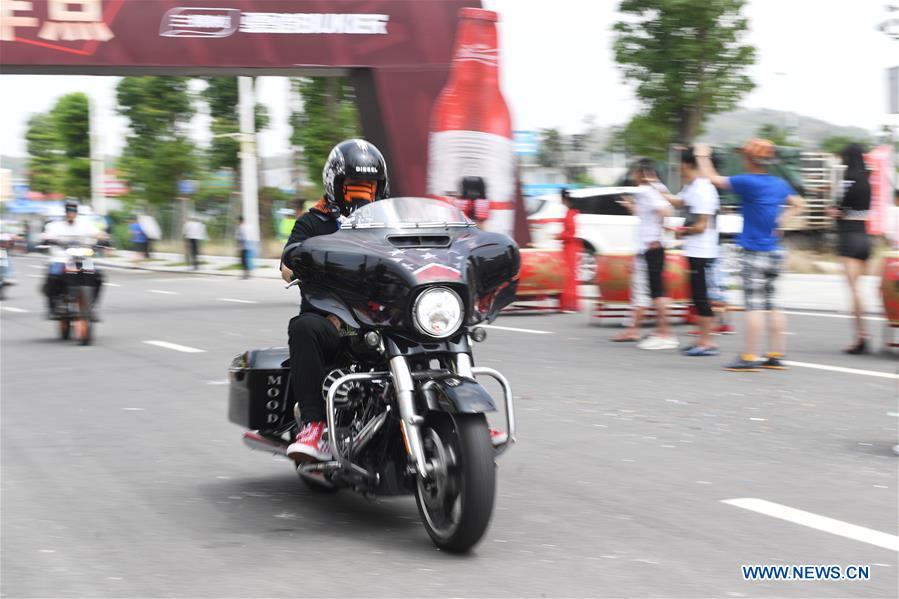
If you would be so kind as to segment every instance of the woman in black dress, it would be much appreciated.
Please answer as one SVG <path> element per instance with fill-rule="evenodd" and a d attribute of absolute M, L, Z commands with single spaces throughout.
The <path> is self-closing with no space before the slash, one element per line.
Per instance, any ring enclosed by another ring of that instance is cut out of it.
<path fill-rule="evenodd" d="M 866 228 L 871 200 L 871 189 L 869 181 L 869 174 L 864 161 L 864 149 L 860 144 L 851 143 L 841 153 L 842 161 L 846 168 L 843 183 L 843 194 L 840 204 L 829 207 L 828 214 L 836 219 L 838 235 L 838 253 L 842 258 L 852 298 L 852 311 L 854 327 L 854 343 L 843 350 L 849 354 L 862 354 L 867 352 L 867 335 L 862 317 L 864 311 L 858 286 L 859 278 L 865 271 L 865 266 L 871 251 L 871 243 Z"/>

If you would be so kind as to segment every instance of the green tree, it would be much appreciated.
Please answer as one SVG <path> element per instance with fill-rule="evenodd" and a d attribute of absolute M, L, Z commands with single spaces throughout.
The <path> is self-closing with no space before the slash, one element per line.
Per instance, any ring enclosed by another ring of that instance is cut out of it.
<path fill-rule="evenodd" d="M 239 171 L 239 160 L 240 142 L 236 135 L 239 131 L 239 90 L 238 77 L 217 76 L 215 77 L 202 77 L 207 84 L 201 95 L 208 104 L 212 120 L 211 129 L 213 136 L 209 153 L 209 164 L 212 169 L 229 168 Z M 254 109 L 254 125 L 257 132 L 268 127 L 270 120 L 267 108 L 262 104 L 256 103 Z"/>
<path fill-rule="evenodd" d="M 636 155 L 648 157 L 658 160 L 665 160 L 667 155 L 667 148 L 674 136 L 673 128 L 663 123 L 660 123 L 645 115 L 636 115 L 623 127 L 616 130 L 611 139 L 611 148 L 622 151 L 627 155 Z"/>
<path fill-rule="evenodd" d="M 305 165 L 318 193 L 322 191 L 320 175 L 332 147 L 344 139 L 361 137 L 361 129 L 353 88 L 345 78 L 318 77 L 314 78 L 297 78 L 292 80 L 292 84 L 302 100 L 303 110 L 291 113 L 290 122 L 292 128 L 291 141 L 293 145 L 302 147 Z"/>
<path fill-rule="evenodd" d="M 85 200 L 90 197 L 91 187 L 89 104 L 88 98 L 84 93 L 77 92 L 62 96 L 57 102 L 51 112 L 53 123 L 60 146 L 65 158 L 62 186 L 65 195 Z"/>
<path fill-rule="evenodd" d="M 740 14 L 746 0 L 622 0 L 618 8 L 625 18 L 613 26 L 616 35 L 613 47 L 615 58 L 626 78 L 636 84 L 636 95 L 646 108 L 641 115 L 656 125 L 671 129 L 671 140 L 689 145 L 700 132 L 702 124 L 708 116 L 733 109 L 744 94 L 753 89 L 754 85 L 745 71 L 755 60 L 755 48 L 740 43 L 749 23 Z"/>
<path fill-rule="evenodd" d="M 190 174 L 195 166 L 194 147 L 185 134 L 186 127 L 194 112 L 188 87 L 188 77 L 124 77 L 117 86 L 118 112 L 128 118 L 130 131 L 119 166 L 125 178 L 138 197 L 155 205 L 164 205 L 176 198 L 178 181 Z"/>
<path fill-rule="evenodd" d="M 560 133 L 557 129 L 551 128 L 539 130 L 539 135 L 540 141 L 537 159 L 539 164 L 544 167 L 551 168 L 557 168 L 562 166 L 564 161 L 562 138 Z"/>
<path fill-rule="evenodd" d="M 33 114 L 28 121 L 26 135 L 28 157 L 28 177 L 30 189 L 46 194 L 61 192 L 65 166 L 64 161 L 65 157 L 56 130 L 53 117 L 48 113 Z"/>
<path fill-rule="evenodd" d="M 756 132 L 757 136 L 772 141 L 776 146 L 797 147 L 800 145 L 797 141 L 791 138 L 791 133 L 788 128 L 778 126 L 771 123 L 765 123 L 758 128 Z"/>

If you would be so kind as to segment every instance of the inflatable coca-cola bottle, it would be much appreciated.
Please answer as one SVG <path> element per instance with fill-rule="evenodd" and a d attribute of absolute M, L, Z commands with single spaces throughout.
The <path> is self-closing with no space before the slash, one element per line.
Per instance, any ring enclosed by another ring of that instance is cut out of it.
<path fill-rule="evenodd" d="M 515 169 L 510 112 L 499 88 L 498 50 L 495 12 L 476 8 L 462 8 L 460 12 L 460 20 L 455 45 L 452 68 L 448 82 L 439 95 L 432 110 L 430 131 L 428 165 L 428 194 L 442 196 L 459 195 L 464 177 L 479 177 L 484 181 L 486 196 L 490 201 L 490 210 L 483 228 L 512 236 L 514 227 Z"/>

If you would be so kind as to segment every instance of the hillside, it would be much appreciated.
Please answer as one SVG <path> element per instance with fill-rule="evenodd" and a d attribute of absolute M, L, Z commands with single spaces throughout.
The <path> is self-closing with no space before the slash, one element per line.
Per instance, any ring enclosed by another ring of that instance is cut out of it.
<path fill-rule="evenodd" d="M 705 125 L 700 141 L 713 144 L 740 143 L 756 135 L 759 127 L 767 123 L 789 128 L 793 137 L 798 138 L 804 146 L 817 147 L 826 138 L 839 135 L 862 140 L 874 138 L 872 134 L 864 129 L 857 127 L 835 125 L 822 120 L 793 113 L 768 109 L 739 109 L 735 111 L 714 116 Z"/>

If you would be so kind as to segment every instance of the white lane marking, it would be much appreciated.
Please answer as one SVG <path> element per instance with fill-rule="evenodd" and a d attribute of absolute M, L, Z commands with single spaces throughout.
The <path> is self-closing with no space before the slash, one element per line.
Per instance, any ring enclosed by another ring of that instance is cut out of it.
<path fill-rule="evenodd" d="M 257 301 L 231 298 L 215 298 L 219 301 L 248 304 L 254 304 L 258 303 Z"/>
<path fill-rule="evenodd" d="M 151 289 L 147 291 L 151 293 L 163 294 L 168 295 L 174 295 L 178 294 L 177 292 L 165 290 Z"/>
<path fill-rule="evenodd" d="M 791 311 L 783 311 L 784 314 L 790 315 L 805 316 L 820 317 L 844 319 L 850 319 L 855 317 L 850 315 L 842 314 L 822 313 L 816 312 Z M 869 316 L 863 316 L 862 320 L 879 321 L 885 321 L 885 317 Z"/>
<path fill-rule="evenodd" d="M 145 340 L 143 343 L 156 346 L 186 353 L 205 353 L 206 350 L 191 347 L 158 340 Z"/>
<path fill-rule="evenodd" d="M 783 363 L 788 366 L 814 369 L 830 371 L 842 373 L 862 375 L 899 380 L 899 374 L 895 374 L 886 372 L 856 369 L 820 364 L 791 361 L 784 361 Z"/>
<path fill-rule="evenodd" d="M 888 412 L 887 415 L 899 418 L 899 413 L 893 412 Z"/>
<path fill-rule="evenodd" d="M 27 277 L 30 278 L 44 278 L 44 275 L 34 274 L 28 274 Z"/>
<path fill-rule="evenodd" d="M 104 286 L 113 287 L 122 287 L 122 285 L 121 284 L 106 282 L 104 282 Z"/>
<path fill-rule="evenodd" d="M 144 409 L 143 408 L 133 407 L 124 407 L 126 408 L 122 408 L 122 410 L 127 411 L 144 411 Z"/>
<path fill-rule="evenodd" d="M 26 313 L 29 311 L 27 310 L 15 307 L 7 306 L 2 306 L 0 309 L 12 312 L 21 313 Z"/>
<path fill-rule="evenodd" d="M 38 269 L 45 269 L 46 267 L 46 265 L 38 265 L 31 264 L 27 265 L 29 268 Z"/>
<path fill-rule="evenodd" d="M 210 380 L 206 381 L 207 386 L 208 385 L 227 385 L 231 382 L 227 379 L 223 379 L 225 380 Z"/>
<path fill-rule="evenodd" d="M 734 499 L 722 500 L 723 503 L 731 505 L 833 534 L 899 552 L 899 537 L 864 527 L 848 523 L 838 520 L 757 498 L 738 498 Z"/>
<path fill-rule="evenodd" d="M 476 325 L 484 328 L 526 333 L 539 334 L 554 334 L 554 332 L 529 329 L 518 328 L 508 327 L 493 325 Z"/>

